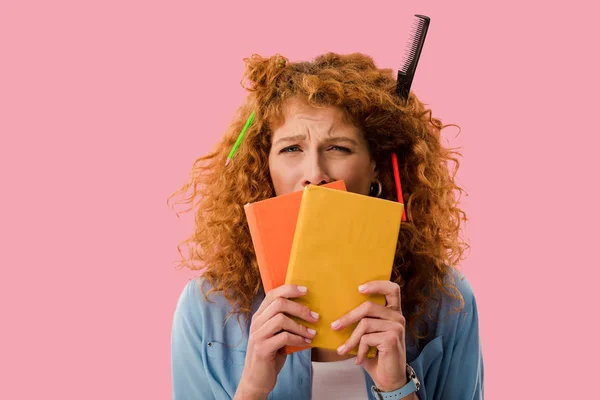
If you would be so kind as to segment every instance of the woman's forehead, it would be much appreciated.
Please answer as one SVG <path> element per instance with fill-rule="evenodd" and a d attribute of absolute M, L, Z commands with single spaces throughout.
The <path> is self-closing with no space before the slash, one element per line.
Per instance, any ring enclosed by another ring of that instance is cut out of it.
<path fill-rule="evenodd" d="M 297 141 L 310 140 L 313 138 L 320 138 L 317 140 L 324 140 L 345 139 L 353 141 L 355 145 L 363 141 L 362 135 L 356 126 L 346 124 L 341 121 L 334 122 L 326 119 L 314 118 L 304 115 L 296 114 L 294 118 L 286 121 L 286 123 L 275 130 L 272 137 L 272 142 L 282 141 L 288 139 L 293 139 Z"/>
<path fill-rule="evenodd" d="M 331 106 L 316 107 L 301 99 L 297 98 L 292 98 L 285 101 L 282 106 L 283 116 L 306 115 L 313 117 L 325 117 L 329 116 L 333 117 L 340 116 L 344 113 L 339 107 Z"/>
<path fill-rule="evenodd" d="M 352 131 L 357 130 L 356 126 L 350 123 L 349 118 L 346 118 L 345 112 L 341 108 L 333 106 L 314 107 L 303 101 L 295 99 L 284 102 L 282 109 L 283 119 L 277 124 L 277 128 L 297 126 L 298 125 L 307 125 L 320 126 L 326 128 L 331 128 L 342 129 Z M 282 129 L 275 129 L 279 131 Z"/>

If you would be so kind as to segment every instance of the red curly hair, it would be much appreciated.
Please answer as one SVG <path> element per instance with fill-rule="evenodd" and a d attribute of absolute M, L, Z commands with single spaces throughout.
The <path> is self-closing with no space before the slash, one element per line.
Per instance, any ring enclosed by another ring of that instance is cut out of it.
<path fill-rule="evenodd" d="M 466 215 L 457 205 L 463 190 L 454 181 L 460 153 L 442 146 L 440 139 L 441 130 L 446 127 L 411 92 L 406 103 L 396 95 L 396 81 L 392 69 L 378 69 L 371 57 L 358 53 L 346 55 L 326 53 L 309 62 L 290 62 L 279 55 L 267 58 L 255 55 L 245 60 L 246 68 L 242 84 L 250 93 L 215 150 L 195 161 L 190 180 L 170 196 L 167 203 L 175 197 L 181 197 L 177 204 L 187 204 L 195 213 L 195 232 L 177 247 L 182 258 L 178 266 L 196 270 L 206 268 L 203 276 L 212 287 L 205 296 L 214 291 L 221 291 L 239 315 L 251 313 L 251 304 L 261 287 L 260 275 L 243 207 L 247 204 L 275 196 L 268 163 L 272 132 L 283 120 L 285 101 L 291 98 L 300 98 L 315 107 L 333 106 L 341 108 L 347 117 L 362 130 L 369 145 L 371 155 L 376 162 L 383 188 L 382 198 L 397 201 L 390 154 L 397 153 L 408 221 L 402 224 L 391 279 L 402 287 L 402 309 L 413 337 L 422 338 L 428 334 L 422 330 L 427 302 L 437 297 L 441 291 L 460 301 L 459 310 L 464 303 L 454 283 L 448 279 L 468 247 L 461 237 L 461 221 L 467 221 Z M 252 110 L 256 115 L 232 163 L 225 168 L 226 158 Z M 453 171 L 449 171 L 449 162 L 454 163 Z"/>

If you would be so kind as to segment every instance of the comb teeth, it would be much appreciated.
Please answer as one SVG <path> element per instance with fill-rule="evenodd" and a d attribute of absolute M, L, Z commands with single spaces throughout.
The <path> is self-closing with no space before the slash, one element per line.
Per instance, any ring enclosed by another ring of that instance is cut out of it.
<path fill-rule="evenodd" d="M 405 48 L 404 57 L 404 61 L 401 66 L 400 71 L 407 74 L 409 68 L 415 57 L 417 53 L 420 39 L 426 24 L 426 19 L 428 22 L 429 18 L 424 16 L 418 15 L 414 15 L 417 17 L 414 21 L 409 32 L 409 38 L 407 44 Z"/>
<path fill-rule="evenodd" d="M 405 50 L 405 59 L 401 67 L 398 71 L 398 76 L 396 88 L 396 92 L 402 99 L 407 100 L 409 95 L 411 86 L 429 25 L 430 21 L 429 17 L 421 15 L 415 15 L 416 19 L 411 29 L 408 44 Z"/>

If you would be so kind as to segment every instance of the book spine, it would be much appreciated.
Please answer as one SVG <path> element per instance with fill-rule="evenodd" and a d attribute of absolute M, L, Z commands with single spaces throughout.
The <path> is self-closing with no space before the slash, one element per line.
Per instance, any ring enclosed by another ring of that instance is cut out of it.
<path fill-rule="evenodd" d="M 286 277 L 285 284 L 291 284 L 291 278 L 294 274 L 294 268 L 296 261 L 296 256 L 298 249 L 298 244 L 294 237 L 292 244 Z M 302 198 L 297 220 L 295 232 L 294 236 L 303 229 L 304 213 L 303 209 L 306 207 L 306 194 L 308 190 L 312 190 L 309 185 L 302 194 Z M 311 347 L 309 346 L 305 347 L 289 346 L 285 346 L 283 349 L 284 354 L 290 354 L 308 349 Z"/>
<path fill-rule="evenodd" d="M 290 254 L 286 276 L 285 284 L 289 284 L 292 283 L 291 280 L 294 275 L 295 266 L 296 262 L 299 245 L 297 238 L 299 232 L 303 231 L 305 209 L 307 208 L 307 200 L 308 196 L 306 194 L 312 189 L 311 186 L 307 186 L 304 190 L 302 194 L 301 204 L 299 210 L 295 231 L 294 238 L 291 249 Z"/>

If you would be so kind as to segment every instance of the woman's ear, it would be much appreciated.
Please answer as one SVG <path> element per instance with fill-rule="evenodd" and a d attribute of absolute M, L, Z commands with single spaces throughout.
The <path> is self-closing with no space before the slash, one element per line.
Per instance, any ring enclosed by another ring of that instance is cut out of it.
<path fill-rule="evenodd" d="M 370 164 L 369 171 L 370 169 L 370 175 L 371 181 L 373 181 L 377 179 L 378 175 L 378 170 L 376 162 L 374 159 L 371 159 Z"/>

